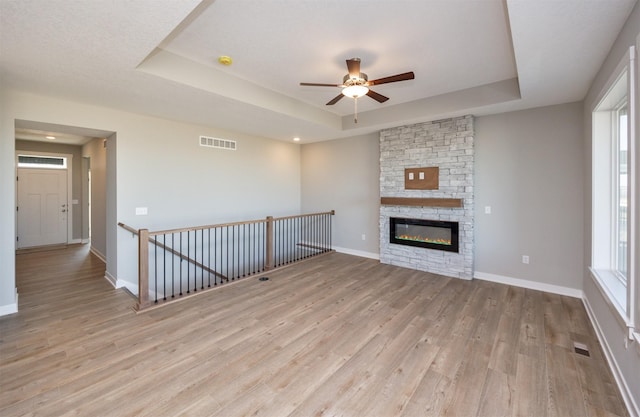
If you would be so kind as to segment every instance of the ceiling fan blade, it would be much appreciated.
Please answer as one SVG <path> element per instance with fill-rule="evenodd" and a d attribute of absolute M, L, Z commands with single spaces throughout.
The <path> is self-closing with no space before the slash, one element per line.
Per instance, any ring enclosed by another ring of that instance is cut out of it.
<path fill-rule="evenodd" d="M 342 94 L 340 94 L 327 103 L 325 104 L 328 105 L 332 105 L 336 104 L 339 100 L 343 98 L 345 96 Z"/>
<path fill-rule="evenodd" d="M 394 82 L 414 79 L 415 77 L 414 72 L 407 72 L 405 73 L 399 74 L 373 80 L 367 82 L 367 85 L 377 85 L 381 84 Z"/>
<path fill-rule="evenodd" d="M 382 103 L 388 100 L 389 98 L 385 96 L 371 90 L 369 90 L 366 95 L 381 103 Z"/>
<path fill-rule="evenodd" d="M 359 78 L 360 74 L 360 62 L 361 62 L 359 58 L 354 58 L 346 60 L 348 71 L 350 78 Z"/>
<path fill-rule="evenodd" d="M 301 86 L 311 86 L 330 87 L 339 87 L 342 85 L 337 84 L 333 84 L 317 83 L 300 83 Z"/>

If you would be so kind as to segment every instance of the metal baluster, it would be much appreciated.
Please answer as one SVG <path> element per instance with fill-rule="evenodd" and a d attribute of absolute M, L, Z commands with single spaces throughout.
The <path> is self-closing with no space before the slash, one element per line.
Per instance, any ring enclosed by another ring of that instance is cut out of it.
<path fill-rule="evenodd" d="M 214 259 L 213 263 L 214 265 L 214 271 L 219 272 L 220 270 L 217 265 L 217 233 L 218 227 L 214 228 L 214 251 L 213 249 Z M 217 275 L 214 275 L 214 286 L 218 285 L 217 284 Z M 221 282 L 222 284 L 222 279 Z"/>
<path fill-rule="evenodd" d="M 247 260 L 247 243 L 248 241 L 246 235 L 246 224 L 243 224 L 243 253 L 243 259 L 242 263 L 243 269 L 243 277 L 247 275 L 247 268 L 246 264 Z"/>
<path fill-rule="evenodd" d="M 322 233 L 321 237 L 322 243 L 323 253 L 326 252 L 326 215 L 321 215 L 322 229 Z"/>
<path fill-rule="evenodd" d="M 154 279 L 155 283 L 154 288 L 155 297 L 154 295 L 155 301 L 153 302 L 157 303 L 158 302 L 157 293 L 158 292 L 157 279 L 158 268 L 157 261 L 158 260 L 157 253 L 157 246 L 158 248 L 157 241 L 157 236 L 154 236 L 154 266 L 155 264 L 154 273 Z"/>
<path fill-rule="evenodd" d="M 172 263 L 171 269 L 172 277 L 171 276 L 172 286 L 171 284 L 172 290 L 172 298 L 175 298 L 175 281 L 174 283 L 175 276 L 175 256 L 172 251 L 171 261 Z M 172 250 L 175 250 L 174 239 L 175 233 L 171 233 L 171 246 Z"/>
<path fill-rule="evenodd" d="M 204 258 L 204 229 L 201 229 L 201 261 L 202 265 L 205 265 Z M 201 268 L 201 290 L 205 289 L 204 288 L 204 269 Z"/>
<path fill-rule="evenodd" d="M 193 264 L 194 274 L 194 292 L 197 292 L 197 230 L 194 230 L 194 260 Z"/>
<path fill-rule="evenodd" d="M 291 235 L 291 225 L 292 219 L 288 219 L 287 222 L 287 264 L 291 262 L 291 240 L 292 242 Z"/>
<path fill-rule="evenodd" d="M 163 248 L 164 246 L 163 253 L 163 299 L 165 302 L 167 298 L 166 295 L 166 256 L 167 252 L 166 239 L 166 234 L 163 234 Z"/>
<path fill-rule="evenodd" d="M 235 280 L 235 260 L 234 262 L 235 256 L 235 249 L 234 245 L 235 241 L 235 226 L 231 226 L 232 230 L 231 249 L 231 258 L 232 276 L 232 280 Z"/>
<path fill-rule="evenodd" d="M 179 252 L 180 256 L 179 267 L 180 265 L 180 272 L 179 276 L 180 286 L 180 290 L 179 295 L 182 296 L 183 294 L 183 288 L 182 281 L 183 271 L 182 273 L 183 268 L 182 263 L 183 263 L 182 254 L 182 242 L 183 232 L 180 232 L 180 240 L 179 244 L 180 248 Z"/>
<path fill-rule="evenodd" d="M 208 261 L 207 261 L 209 269 L 208 274 L 208 288 L 212 287 L 211 286 L 211 258 L 211 228 L 208 228 L 208 244 L 207 249 L 208 257 Z"/>
<path fill-rule="evenodd" d="M 278 222 L 280 225 L 280 234 L 279 232 L 280 238 L 280 265 L 282 265 L 283 259 L 282 261 L 282 257 L 284 253 L 284 237 L 282 229 L 283 229 L 283 225 L 284 221 L 280 220 L 278 220 Z"/>
<path fill-rule="evenodd" d="M 190 266 L 188 262 L 187 264 L 187 275 L 186 279 L 187 283 L 187 294 L 190 294 Z M 189 257 L 190 253 L 190 231 L 187 231 L 187 258 Z"/>

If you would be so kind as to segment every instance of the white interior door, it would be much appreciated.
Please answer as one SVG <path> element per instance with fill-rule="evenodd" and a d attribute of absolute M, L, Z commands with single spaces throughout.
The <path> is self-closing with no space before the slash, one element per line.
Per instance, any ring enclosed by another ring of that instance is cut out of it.
<path fill-rule="evenodd" d="M 67 189 L 67 169 L 40 169 L 18 168 L 18 209 L 17 213 L 18 235 L 17 247 L 20 248 L 67 243 L 68 210 Z"/>

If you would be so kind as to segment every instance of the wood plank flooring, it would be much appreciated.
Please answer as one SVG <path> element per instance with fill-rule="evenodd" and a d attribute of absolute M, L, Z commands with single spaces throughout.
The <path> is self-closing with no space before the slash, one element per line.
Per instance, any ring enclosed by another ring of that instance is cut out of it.
<path fill-rule="evenodd" d="M 181 302 L 139 314 L 133 311 L 134 300 L 125 291 L 113 289 L 104 278 L 104 265 L 83 246 L 16 256 L 20 313 L 0 318 L 0 416 L 301 416 L 624 416 L 628 415 L 580 300 L 476 280 L 469 282 L 386 265 L 370 260 L 336 253 L 275 272 L 266 283 L 253 278 Z M 588 345 L 590 358 L 573 352 L 573 341 Z"/>

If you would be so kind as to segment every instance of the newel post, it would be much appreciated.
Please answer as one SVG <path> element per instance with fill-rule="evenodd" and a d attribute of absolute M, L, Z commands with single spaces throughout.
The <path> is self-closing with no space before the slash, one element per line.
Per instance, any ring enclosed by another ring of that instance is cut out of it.
<path fill-rule="evenodd" d="M 266 252 L 265 266 L 265 270 L 271 270 L 273 267 L 273 241 L 274 243 L 273 234 L 273 217 L 269 215 L 266 219 Z"/>
<path fill-rule="evenodd" d="M 148 277 L 149 269 L 149 229 L 139 229 L 138 252 L 138 277 L 139 275 L 138 284 L 138 311 L 149 305 L 149 281 Z"/>

